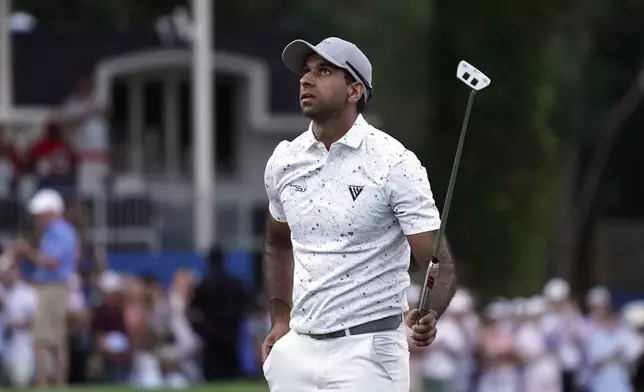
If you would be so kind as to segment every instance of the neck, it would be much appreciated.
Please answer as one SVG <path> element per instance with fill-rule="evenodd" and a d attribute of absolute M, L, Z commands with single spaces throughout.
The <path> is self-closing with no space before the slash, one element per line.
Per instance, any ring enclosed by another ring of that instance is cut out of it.
<path fill-rule="evenodd" d="M 48 215 L 45 221 L 45 227 L 50 225 L 52 222 L 56 221 L 59 217 L 58 215 L 52 214 L 50 215 Z"/>
<path fill-rule="evenodd" d="M 335 142 L 344 136 L 348 132 L 355 122 L 358 115 L 354 112 L 344 111 L 337 115 L 329 117 L 322 121 L 313 120 L 312 130 L 316 138 L 326 146 L 327 150 L 330 149 L 331 144 Z"/>

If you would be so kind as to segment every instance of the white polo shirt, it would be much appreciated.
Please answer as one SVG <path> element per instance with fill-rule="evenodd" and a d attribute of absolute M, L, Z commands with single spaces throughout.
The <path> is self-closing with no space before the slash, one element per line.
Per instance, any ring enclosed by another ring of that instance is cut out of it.
<path fill-rule="evenodd" d="M 288 223 L 291 230 L 294 258 L 294 281 L 291 329 L 301 333 L 316 334 L 333 332 L 408 311 L 405 289 L 409 286 L 410 247 L 404 236 L 437 230 L 440 224 L 439 212 L 436 208 L 426 171 L 416 156 L 395 139 L 370 125 L 360 115 L 347 134 L 332 145 L 329 151 L 315 137 L 311 128 L 291 142 L 284 141 L 280 143 L 267 163 L 265 181 L 271 215 L 278 221 Z"/>
<path fill-rule="evenodd" d="M 24 325 L 31 321 L 35 317 L 38 306 L 38 297 L 37 290 L 32 286 L 22 281 L 20 281 L 11 287 L 4 289 L 2 297 L 5 307 L 6 322 L 10 325 L 21 327 L 13 331 L 13 340 L 17 339 L 22 341 L 32 343 L 32 337 L 31 328 L 24 328 Z"/>

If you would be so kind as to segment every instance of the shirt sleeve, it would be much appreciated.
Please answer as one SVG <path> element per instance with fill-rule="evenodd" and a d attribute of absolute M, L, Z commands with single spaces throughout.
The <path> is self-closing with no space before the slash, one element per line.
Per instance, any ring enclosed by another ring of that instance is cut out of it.
<path fill-rule="evenodd" d="M 388 193 L 394 213 L 405 235 L 410 235 L 437 230 L 440 225 L 440 215 L 435 203 L 426 170 L 412 151 L 406 150 L 401 160 L 389 169 L 387 183 Z"/>
<path fill-rule="evenodd" d="M 282 204 L 279 191 L 277 188 L 277 180 L 278 166 L 276 161 L 275 152 L 268 161 L 265 170 L 265 176 L 264 174 L 266 192 L 269 200 L 269 212 L 274 219 L 280 222 L 286 222 L 286 216 Z"/>

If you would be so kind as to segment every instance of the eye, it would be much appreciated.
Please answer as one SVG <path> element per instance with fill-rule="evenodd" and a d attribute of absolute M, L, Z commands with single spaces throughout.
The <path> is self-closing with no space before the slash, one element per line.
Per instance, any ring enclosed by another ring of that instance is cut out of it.
<path fill-rule="evenodd" d="M 331 74 L 331 70 L 328 68 L 324 67 L 320 69 L 320 75 L 324 76 L 329 75 Z"/>
<path fill-rule="evenodd" d="M 301 76 L 303 76 L 310 72 L 310 69 L 308 67 L 304 67 L 301 72 Z"/>

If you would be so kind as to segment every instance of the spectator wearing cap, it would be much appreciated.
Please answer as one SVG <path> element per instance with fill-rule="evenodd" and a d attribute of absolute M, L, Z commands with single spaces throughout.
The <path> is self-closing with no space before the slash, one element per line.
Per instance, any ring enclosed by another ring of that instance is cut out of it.
<path fill-rule="evenodd" d="M 130 371 L 130 340 L 127 335 L 123 297 L 123 280 L 121 276 L 111 270 L 106 270 L 98 277 L 98 285 L 102 296 L 101 303 L 93 310 L 92 329 L 95 352 L 94 358 L 98 360 L 101 370 L 101 381 L 107 383 L 121 383 L 126 381 Z"/>
<path fill-rule="evenodd" d="M 469 312 L 469 297 L 460 289 L 456 293 L 442 317 L 440 323 L 440 332 L 430 347 L 424 349 L 423 362 L 423 375 L 425 390 L 438 391 L 462 392 L 468 390 L 469 385 L 463 385 L 463 381 L 468 381 L 470 376 L 470 369 L 465 366 L 464 359 L 472 354 L 467 330 L 464 324 L 465 319 Z"/>
<path fill-rule="evenodd" d="M 570 286 L 566 280 L 556 277 L 549 280 L 543 288 L 543 295 L 548 302 L 548 308 L 544 320 L 544 327 L 547 336 L 548 346 L 557 352 L 560 361 L 562 365 L 562 374 L 563 392 L 572 392 L 576 390 L 576 379 L 582 365 L 581 329 L 583 324 L 583 318 L 579 309 L 570 297 Z"/>
<path fill-rule="evenodd" d="M 547 310 L 547 301 L 538 295 L 526 300 L 523 306 L 524 322 L 519 328 L 515 336 L 515 346 L 520 359 L 521 358 L 523 386 L 521 390 L 525 392 L 558 392 L 562 391 L 560 362 L 557 357 L 548 347 L 546 335 L 543 326 L 543 317 Z"/>
<path fill-rule="evenodd" d="M 599 286 L 590 290 L 587 297 L 591 320 L 585 336 L 585 343 L 586 373 L 583 379 L 585 385 L 590 392 L 632 392 L 629 371 L 632 359 L 629 352 L 630 334 L 611 305 L 611 292 L 605 287 Z"/>
<path fill-rule="evenodd" d="M 36 361 L 37 387 L 49 387 L 47 372 L 48 354 L 54 354 L 54 362 L 57 366 L 56 373 L 56 385 L 61 387 L 66 384 L 68 371 L 67 326 L 68 304 L 68 282 L 75 268 L 78 246 L 77 234 L 72 225 L 63 217 L 64 203 L 60 194 L 54 190 L 44 189 L 36 193 L 28 204 L 28 211 L 34 216 L 36 225 L 42 233 L 39 248 L 35 248 L 25 240 L 18 240 L 11 246 L 16 256 L 34 265 L 32 280 L 38 289 L 38 309 L 34 322 L 34 335 L 36 347 Z"/>
<path fill-rule="evenodd" d="M 601 286 L 595 286 L 589 290 L 586 296 L 586 303 L 588 310 L 588 323 L 590 328 L 594 327 L 601 323 L 607 319 L 612 319 L 615 315 L 612 306 L 612 296 L 608 288 Z"/>
<path fill-rule="evenodd" d="M 460 330 L 466 342 L 463 350 L 457 358 L 456 364 L 457 368 L 457 372 L 460 376 L 455 379 L 451 386 L 454 392 L 461 392 L 470 391 L 474 383 L 475 371 L 474 354 L 475 354 L 478 323 L 478 319 L 474 309 L 474 299 L 468 290 L 464 288 L 459 288 L 446 311 L 455 324 Z"/>
<path fill-rule="evenodd" d="M 519 358 L 517 357 L 511 332 L 503 323 L 507 310 L 506 300 L 498 299 L 485 306 L 477 340 L 477 354 L 479 371 L 476 390 L 480 392 L 512 392 L 520 390 L 520 380 L 517 366 Z"/>

